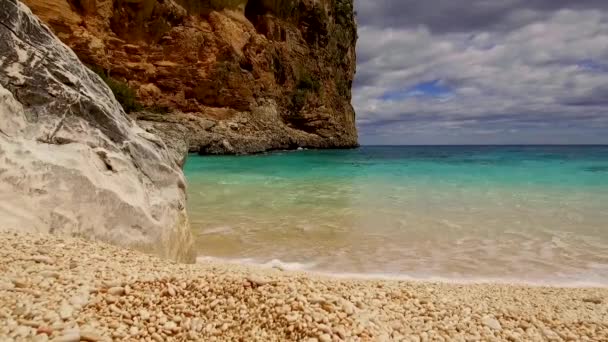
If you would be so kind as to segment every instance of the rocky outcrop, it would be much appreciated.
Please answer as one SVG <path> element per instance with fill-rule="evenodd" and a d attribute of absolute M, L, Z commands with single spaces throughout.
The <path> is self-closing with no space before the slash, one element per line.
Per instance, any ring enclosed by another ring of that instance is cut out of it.
<path fill-rule="evenodd" d="M 81 63 L 75 54 L 67 47 L 24 5 L 15 0 L 0 0 L 0 230 L 34 231 L 84 236 L 135 248 L 177 260 L 192 261 L 192 240 L 185 209 L 185 181 L 176 155 L 167 149 L 162 140 L 139 127 L 124 112 L 104 82 Z M 62 14 L 66 9 L 50 6 Z"/>
<path fill-rule="evenodd" d="M 298 147 L 328 148 L 333 147 L 352 147 L 357 145 L 354 111 L 351 105 L 351 87 L 355 70 L 355 45 L 357 37 L 352 0 L 24 0 L 86 64 L 102 69 L 113 78 L 128 83 L 144 106 L 165 114 L 146 111 L 133 114 L 152 130 L 166 130 L 165 135 L 185 131 L 189 150 L 204 153 L 246 153 Z M 180 139 L 172 136 L 171 140 L 176 142 Z"/>

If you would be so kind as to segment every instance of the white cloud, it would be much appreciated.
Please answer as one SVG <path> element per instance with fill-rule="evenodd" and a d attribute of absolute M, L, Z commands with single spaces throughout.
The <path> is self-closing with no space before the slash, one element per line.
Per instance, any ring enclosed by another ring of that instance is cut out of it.
<path fill-rule="evenodd" d="M 426 132 L 439 136 L 445 131 L 460 130 L 460 134 L 503 134 L 510 139 L 544 124 L 547 135 L 552 128 L 559 135 L 564 127 L 570 127 L 573 133 L 608 129 L 608 65 L 602 66 L 608 59 L 608 13 L 600 9 L 564 9 L 548 11 L 541 13 L 524 8 L 509 12 L 504 21 L 519 23 L 509 29 L 505 26 L 481 28 L 466 32 L 460 29 L 453 32 L 432 30 L 423 24 L 389 27 L 369 23 L 360 27 L 358 49 L 359 59 L 357 79 L 353 99 L 364 144 L 366 138 L 391 137 L 391 141 L 408 142 L 407 135 L 412 132 Z M 410 90 L 418 83 L 440 80 L 452 90 L 450 96 L 435 97 L 423 96 L 384 96 Z"/>

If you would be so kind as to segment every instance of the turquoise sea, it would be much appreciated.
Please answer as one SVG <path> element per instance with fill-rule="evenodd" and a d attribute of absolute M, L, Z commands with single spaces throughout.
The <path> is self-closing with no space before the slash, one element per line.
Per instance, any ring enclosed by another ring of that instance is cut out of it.
<path fill-rule="evenodd" d="M 336 274 L 428 280 L 509 282 L 564 285 L 608 285 L 608 146 L 389 146 L 342 150 L 277 152 L 261 155 L 204 157 L 191 155 L 185 167 L 189 185 L 189 211 L 199 257 Z"/>

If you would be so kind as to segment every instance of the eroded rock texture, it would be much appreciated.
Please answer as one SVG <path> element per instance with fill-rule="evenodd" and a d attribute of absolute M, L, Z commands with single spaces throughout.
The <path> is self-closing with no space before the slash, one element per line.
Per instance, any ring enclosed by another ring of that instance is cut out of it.
<path fill-rule="evenodd" d="M 354 111 L 350 103 L 355 64 L 356 30 L 352 0 L 25 0 L 35 13 L 48 23 L 61 39 L 74 50 L 84 63 L 103 68 L 114 78 L 125 81 L 136 91 L 141 102 L 151 108 L 167 108 L 171 114 L 153 114 L 146 112 L 134 114 L 150 130 L 164 132 L 164 135 L 178 133 L 177 142 L 183 135 L 190 150 L 205 153 L 243 153 L 298 147 L 352 147 L 357 145 Z"/>
<path fill-rule="evenodd" d="M 67 47 L 23 4 L 15 0 L 0 0 L 0 230 L 33 231 L 85 236 L 139 249 L 177 260 L 192 261 L 192 240 L 185 209 L 185 183 L 178 156 L 168 149 L 162 140 L 139 127 L 126 115 L 103 81 L 80 62 L 75 54 Z M 66 9 L 52 7 L 60 14 Z"/>

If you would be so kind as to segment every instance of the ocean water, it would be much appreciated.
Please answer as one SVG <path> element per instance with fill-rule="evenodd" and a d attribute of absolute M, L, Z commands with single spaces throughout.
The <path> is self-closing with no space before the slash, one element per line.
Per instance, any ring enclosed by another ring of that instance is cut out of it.
<path fill-rule="evenodd" d="M 535 284 L 608 286 L 608 146 L 419 146 L 413 147 L 364 147 L 354 150 L 296 151 L 247 156 L 190 157 L 184 169 L 188 180 L 189 212 L 199 257 L 268 265 L 340 275 L 452 281 L 512 282 Z"/>

